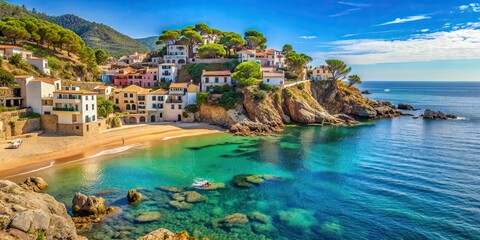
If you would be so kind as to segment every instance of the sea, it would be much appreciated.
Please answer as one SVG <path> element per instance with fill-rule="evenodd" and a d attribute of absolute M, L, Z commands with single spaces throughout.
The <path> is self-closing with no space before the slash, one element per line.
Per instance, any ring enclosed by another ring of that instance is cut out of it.
<path fill-rule="evenodd" d="M 29 174 L 42 177 L 49 183 L 48 193 L 65 204 L 70 212 L 73 195 L 78 192 L 104 197 L 108 206 L 115 206 L 120 212 L 78 232 L 90 239 L 135 239 L 159 228 L 166 228 L 176 232 L 186 230 L 193 236 L 217 239 L 480 239 L 480 82 L 364 82 L 358 88 L 372 92 L 367 97 L 378 100 L 410 104 L 422 110 L 406 112 L 419 116 L 427 108 L 459 116 L 458 120 L 426 120 L 409 116 L 365 122 L 358 126 L 348 127 L 318 126 L 287 126 L 284 133 L 275 136 L 259 137 L 240 137 L 225 133 L 154 141 L 101 152 L 92 157 L 71 163 L 57 165 Z M 171 194 L 158 188 L 164 186 L 188 189 L 196 178 L 224 183 L 226 188 L 207 191 L 197 190 L 207 201 L 193 204 L 192 209 L 178 210 L 170 205 Z M 232 179 L 239 174 L 250 174 L 268 176 L 263 182 L 237 188 Z M 139 204 L 129 205 L 126 198 L 128 189 L 137 189 L 144 197 Z M 225 217 L 238 212 L 248 217 L 249 222 L 236 224 L 223 221 Z M 152 220 L 138 217 L 156 211 Z M 20 175 L 9 178 L 18 182 L 27 176 Z"/>

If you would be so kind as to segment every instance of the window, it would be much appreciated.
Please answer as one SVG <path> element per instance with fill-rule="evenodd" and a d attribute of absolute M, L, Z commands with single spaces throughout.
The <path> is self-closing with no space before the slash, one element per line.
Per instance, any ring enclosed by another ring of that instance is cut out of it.
<path fill-rule="evenodd" d="M 178 109 L 182 109 L 182 105 L 178 105 Z"/>
<path fill-rule="evenodd" d="M 69 87 L 65 87 L 66 90 L 69 90 Z"/>
<path fill-rule="evenodd" d="M 88 96 L 85 96 L 85 100 L 88 100 Z"/>
<path fill-rule="evenodd" d="M 205 83 L 209 83 L 209 78 L 207 76 L 205 79 Z"/>
<path fill-rule="evenodd" d="M 164 101 L 164 97 L 163 96 L 159 96 L 159 101 Z"/>
<path fill-rule="evenodd" d="M 219 78 L 217 77 L 215 77 L 215 83 L 218 83 L 219 82 Z"/>
<path fill-rule="evenodd" d="M 171 106 L 171 109 L 175 109 L 173 103 Z"/>
<path fill-rule="evenodd" d="M 155 109 L 157 108 L 157 105 L 156 104 L 152 104 L 152 108 Z"/>
<path fill-rule="evenodd" d="M 128 96 L 128 94 L 126 93 L 124 93 L 124 97 L 127 98 Z"/>
<path fill-rule="evenodd" d="M 227 77 L 224 77 L 224 83 L 227 83 Z"/>
<path fill-rule="evenodd" d="M 163 109 L 163 103 L 159 103 L 161 104 L 158 104 L 158 109 Z"/>
<path fill-rule="evenodd" d="M 94 114 L 92 117 L 92 121 L 95 121 L 96 117 Z"/>
<path fill-rule="evenodd" d="M 152 100 L 155 101 L 156 101 L 156 96 L 152 96 Z"/>
<path fill-rule="evenodd" d="M 133 93 L 130 93 L 130 98 L 133 98 Z"/>
<path fill-rule="evenodd" d="M 160 113 L 160 118 L 163 118 L 163 113 Z"/>
<path fill-rule="evenodd" d="M 115 99 L 115 103 L 118 104 L 119 104 L 119 100 L 117 99 Z"/>
<path fill-rule="evenodd" d="M 84 105 L 86 106 L 86 109 L 84 109 L 88 111 L 88 104 Z"/>
<path fill-rule="evenodd" d="M 92 110 L 95 110 L 94 105 L 93 103 L 92 106 Z"/>
<path fill-rule="evenodd" d="M 270 79 L 267 79 L 267 82 L 270 82 Z"/>

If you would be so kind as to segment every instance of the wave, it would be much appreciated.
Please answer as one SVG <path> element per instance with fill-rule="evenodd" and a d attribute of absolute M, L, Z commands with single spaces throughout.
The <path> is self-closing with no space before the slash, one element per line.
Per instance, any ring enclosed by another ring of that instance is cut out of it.
<path fill-rule="evenodd" d="M 8 176 L 8 178 L 22 175 L 31 173 L 46 169 L 50 168 L 51 167 L 55 164 L 55 161 L 53 161 L 49 163 L 49 165 L 42 167 L 38 168 L 28 171 L 19 173 L 14 175 Z"/>
<path fill-rule="evenodd" d="M 102 151 L 98 153 L 88 157 L 86 158 L 92 158 L 107 155 L 115 154 L 123 152 L 135 147 L 139 147 L 143 145 L 144 144 L 131 144 L 133 145 L 129 145 L 115 148 Z"/>

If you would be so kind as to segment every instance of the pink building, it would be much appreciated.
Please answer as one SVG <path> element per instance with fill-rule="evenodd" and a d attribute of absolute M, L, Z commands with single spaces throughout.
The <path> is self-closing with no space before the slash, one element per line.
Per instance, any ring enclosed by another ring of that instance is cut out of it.
<path fill-rule="evenodd" d="M 123 88 L 128 86 L 133 85 L 139 86 L 143 88 L 149 88 L 158 85 L 158 68 L 148 68 L 136 70 L 132 68 L 128 67 L 123 69 L 117 74 L 114 75 L 114 85 Z"/>

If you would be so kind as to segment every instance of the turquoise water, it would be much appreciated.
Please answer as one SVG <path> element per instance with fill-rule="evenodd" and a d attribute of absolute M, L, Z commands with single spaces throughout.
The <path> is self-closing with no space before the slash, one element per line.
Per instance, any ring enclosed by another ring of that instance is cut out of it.
<path fill-rule="evenodd" d="M 236 137 L 229 134 L 219 134 L 145 143 L 115 154 L 99 156 L 75 163 L 57 166 L 35 173 L 51 184 L 47 191 L 69 207 L 75 191 L 93 195 L 103 191 L 107 204 L 121 208 L 123 212 L 79 233 L 93 239 L 111 239 L 117 237 L 119 232 L 128 232 L 125 239 L 133 239 L 161 227 L 177 231 L 185 229 L 194 235 L 214 239 L 480 239 L 480 83 L 365 82 L 361 87 L 372 92 L 371 98 L 407 103 L 422 108 L 428 107 L 465 117 L 465 120 L 429 121 L 407 117 L 368 122 L 358 127 L 288 127 L 283 135 L 272 137 Z M 170 195 L 156 188 L 160 186 L 188 187 L 196 177 L 206 178 L 213 182 L 225 182 L 227 188 L 216 191 L 199 192 L 208 198 L 207 202 L 195 204 L 192 210 L 177 211 L 169 206 Z M 218 225 L 217 220 L 234 213 L 247 214 L 257 211 L 270 217 L 266 224 L 256 221 L 233 227 Z M 236 188 L 231 181 L 236 174 L 270 174 L 281 178 L 247 188 Z M 129 206 L 124 198 L 130 188 L 137 188 L 146 197 L 139 205 Z M 148 223 L 140 223 L 134 219 L 147 210 L 161 212 L 161 219 Z M 19 176 L 16 181 L 25 177 Z"/>

